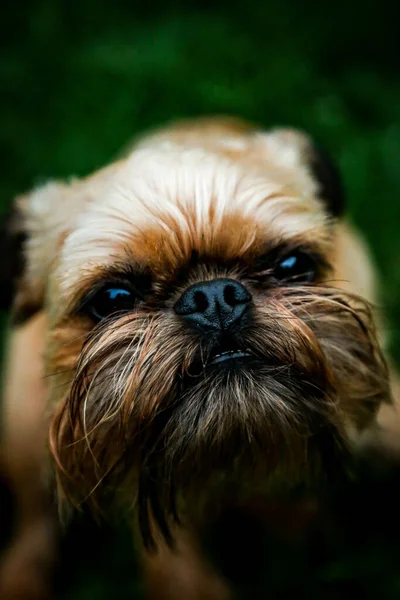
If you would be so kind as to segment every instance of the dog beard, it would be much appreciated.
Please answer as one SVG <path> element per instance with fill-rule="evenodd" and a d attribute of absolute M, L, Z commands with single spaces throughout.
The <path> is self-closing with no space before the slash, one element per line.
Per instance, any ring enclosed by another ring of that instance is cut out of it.
<path fill-rule="evenodd" d="M 201 505 L 203 498 L 217 498 L 230 489 L 240 497 L 259 489 L 266 493 L 282 492 L 300 485 L 328 484 L 346 469 L 348 443 L 352 428 L 361 430 L 372 421 L 380 402 L 388 395 L 386 367 L 378 346 L 369 305 L 358 298 L 329 287 L 306 285 L 268 290 L 269 302 L 254 298 L 254 306 L 240 330 L 225 342 L 201 338 L 196 332 L 184 327 L 168 312 L 157 313 L 139 308 L 136 312 L 103 320 L 89 335 L 67 380 L 68 390 L 51 423 L 50 443 L 57 465 L 60 498 L 79 506 L 87 502 L 95 513 L 115 494 L 132 508 L 136 505 L 141 532 L 145 545 L 152 546 L 156 529 L 171 543 L 171 523 L 183 520 Z M 242 352 L 238 359 L 219 364 L 218 358 L 228 346 Z"/>

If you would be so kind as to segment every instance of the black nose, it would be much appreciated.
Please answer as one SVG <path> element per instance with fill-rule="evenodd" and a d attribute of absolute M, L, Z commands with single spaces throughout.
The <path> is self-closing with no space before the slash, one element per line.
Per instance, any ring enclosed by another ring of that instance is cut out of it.
<path fill-rule="evenodd" d="M 184 292 L 174 306 L 175 312 L 196 326 L 206 331 L 215 330 L 220 331 L 225 330 L 238 323 L 247 310 L 252 297 L 248 290 L 240 283 L 231 279 L 221 278 L 209 281 L 198 283 L 191 286 Z"/>

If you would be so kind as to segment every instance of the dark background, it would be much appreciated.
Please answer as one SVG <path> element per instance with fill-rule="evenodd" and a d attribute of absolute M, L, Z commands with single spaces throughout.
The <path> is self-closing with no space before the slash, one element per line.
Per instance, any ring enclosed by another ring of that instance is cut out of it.
<path fill-rule="evenodd" d="M 288 125 L 306 129 L 331 151 L 340 166 L 348 192 L 349 212 L 354 222 L 362 228 L 371 246 L 383 278 L 383 307 L 389 318 L 393 355 L 400 363 L 400 76 L 399 11 L 397 3 L 353 0 L 338 0 L 334 2 L 289 0 L 212 2 L 175 1 L 164 2 L 116 0 L 20 1 L 2 7 L 0 70 L 1 109 L 0 114 L 0 202 L 3 210 L 15 195 L 49 178 L 86 174 L 109 161 L 132 136 L 141 130 L 181 116 L 216 113 L 232 113 L 261 122 L 265 126 Z M 75 575 L 62 579 L 67 599 L 123 598 L 136 584 L 127 541 L 122 542 L 114 531 L 99 531 L 84 521 L 65 540 L 66 565 L 69 559 Z M 396 526 L 376 525 L 380 541 L 373 536 L 361 546 L 371 548 L 365 563 L 348 556 L 351 544 L 346 540 L 343 563 L 334 573 L 363 580 L 363 598 L 376 589 L 379 597 L 400 597 L 397 563 L 392 564 L 389 539 Z M 377 516 L 376 484 L 367 493 L 370 511 Z M 368 583 L 373 572 L 376 587 Z M 385 489 L 394 498 L 397 492 Z M 365 519 L 369 528 L 371 514 Z"/>

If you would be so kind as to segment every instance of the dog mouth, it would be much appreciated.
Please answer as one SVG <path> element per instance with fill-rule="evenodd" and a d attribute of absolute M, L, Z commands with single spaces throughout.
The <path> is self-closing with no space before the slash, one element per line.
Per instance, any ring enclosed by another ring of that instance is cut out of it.
<path fill-rule="evenodd" d="M 232 369 L 251 362 L 251 360 L 256 358 L 253 352 L 245 345 L 231 338 L 226 337 L 219 340 L 215 340 L 208 348 L 203 350 L 203 352 L 199 352 L 196 358 L 191 365 L 190 372 L 190 376 L 201 376 L 210 370 L 223 369 L 227 368 Z"/>
<path fill-rule="evenodd" d="M 248 348 L 242 347 L 232 339 L 228 338 L 224 338 L 217 343 L 212 349 L 209 355 L 207 362 L 208 365 L 216 365 L 230 361 L 236 361 L 249 358 L 253 355 Z"/>
<path fill-rule="evenodd" d="M 213 365 L 219 364 L 228 361 L 237 360 L 245 358 L 249 358 L 252 356 L 250 352 L 246 350 L 236 349 L 228 349 L 230 350 L 217 351 L 212 353 L 209 360 L 208 364 Z"/>

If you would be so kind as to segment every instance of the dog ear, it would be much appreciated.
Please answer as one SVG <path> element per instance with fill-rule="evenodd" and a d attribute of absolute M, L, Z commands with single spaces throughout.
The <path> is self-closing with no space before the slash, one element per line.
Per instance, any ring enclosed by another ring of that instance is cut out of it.
<path fill-rule="evenodd" d="M 93 175 L 80 179 L 72 179 L 67 182 L 51 181 L 16 199 L 8 214 L 4 216 L 1 232 L 0 248 L 2 252 L 2 263 L 0 267 L 0 309 L 11 309 L 13 323 L 21 323 L 40 310 L 44 305 L 50 273 L 59 253 L 62 242 L 71 230 L 77 217 L 85 204 L 97 197 L 114 173 L 114 167 L 106 167 Z"/>
<path fill-rule="evenodd" d="M 310 141 L 309 151 L 306 155 L 311 173 L 317 182 L 319 187 L 319 196 L 324 202 L 329 213 L 335 217 L 341 217 L 345 209 L 345 193 L 342 178 L 338 168 L 327 150 L 314 141 Z"/>
<path fill-rule="evenodd" d="M 43 305 L 49 270 L 56 255 L 58 239 L 68 226 L 69 220 L 68 210 L 72 210 L 67 201 L 73 184 L 51 182 L 15 199 L 13 204 L 0 220 L 0 248 L 2 259 L 0 267 L 0 310 L 10 310 L 13 323 L 19 325 L 41 309 Z"/>
<path fill-rule="evenodd" d="M 313 192 L 324 204 L 329 214 L 333 217 L 341 217 L 345 209 L 345 195 L 343 183 L 338 169 L 328 152 L 318 143 L 306 134 L 300 131 L 289 129 L 277 129 L 263 135 L 264 142 L 268 151 L 273 157 L 274 162 L 280 167 L 297 172 L 294 184 L 306 193 L 310 192 L 310 183 L 312 183 Z"/>
<path fill-rule="evenodd" d="M 0 310 L 10 310 L 14 298 L 18 280 L 22 274 L 24 267 L 24 245 L 27 235 L 24 229 L 23 216 L 17 206 L 13 204 L 0 218 L 0 253 L 1 257 L 0 270 Z"/>

